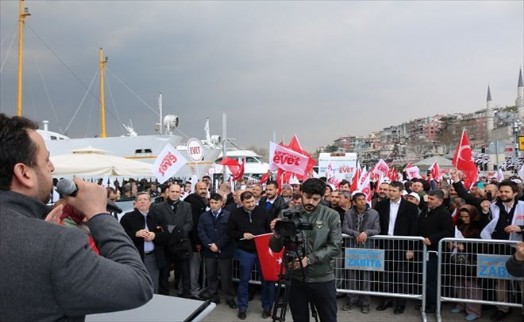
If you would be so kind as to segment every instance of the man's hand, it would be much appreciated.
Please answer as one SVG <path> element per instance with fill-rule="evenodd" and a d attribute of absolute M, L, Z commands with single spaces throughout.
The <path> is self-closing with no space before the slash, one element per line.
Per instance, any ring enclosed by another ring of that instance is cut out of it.
<path fill-rule="evenodd" d="M 270 224 L 270 228 L 272 232 L 274 232 L 275 226 L 277 221 L 281 220 L 281 218 L 276 218 L 272 220 Z"/>
<path fill-rule="evenodd" d="M 516 225 L 509 225 L 505 227 L 504 230 L 507 233 L 517 233 L 522 231 L 520 227 Z"/>
<path fill-rule="evenodd" d="M 153 241 L 155 239 L 156 235 L 154 232 L 148 232 L 145 238 L 146 241 Z"/>
<path fill-rule="evenodd" d="M 50 211 L 48 215 L 46 216 L 45 221 L 57 224 L 61 223 L 60 222 L 60 217 L 62 213 L 63 207 L 63 205 L 58 205 Z"/>
<path fill-rule="evenodd" d="M 243 234 L 243 239 L 248 240 L 250 240 L 254 238 L 254 235 L 250 233 L 247 232 Z"/>
<path fill-rule="evenodd" d="M 356 240 L 358 244 L 364 244 L 366 241 L 368 236 L 367 235 L 365 232 L 361 232 L 357 237 Z"/>
<path fill-rule="evenodd" d="M 430 246 L 432 244 L 429 238 L 424 238 L 423 242 L 426 246 Z"/>
<path fill-rule="evenodd" d="M 302 267 L 304 268 L 308 266 L 308 257 L 306 256 L 304 256 L 301 261 L 300 261 L 297 259 L 296 258 L 293 262 L 289 263 L 289 268 L 293 270 L 296 270 L 301 268 L 301 267 L 300 263 L 302 263 Z"/>
<path fill-rule="evenodd" d="M 211 251 L 214 252 L 218 252 L 219 250 L 216 244 L 214 243 L 209 244 L 207 245 L 209 246 Z"/>
<path fill-rule="evenodd" d="M 149 232 L 145 229 L 140 229 L 142 230 L 138 230 L 135 234 L 135 235 L 137 238 L 141 238 L 146 239 Z"/>
<path fill-rule="evenodd" d="M 410 250 L 408 250 L 407 252 L 406 250 L 405 257 L 408 261 L 409 260 L 414 258 L 414 252 Z"/>
<path fill-rule="evenodd" d="M 107 193 L 106 188 L 97 184 L 84 181 L 78 178 L 74 178 L 74 181 L 78 188 L 77 197 L 67 196 L 65 198 L 67 203 L 80 212 L 83 213 L 88 220 L 101 213 L 107 213 L 106 207 L 107 203 Z"/>

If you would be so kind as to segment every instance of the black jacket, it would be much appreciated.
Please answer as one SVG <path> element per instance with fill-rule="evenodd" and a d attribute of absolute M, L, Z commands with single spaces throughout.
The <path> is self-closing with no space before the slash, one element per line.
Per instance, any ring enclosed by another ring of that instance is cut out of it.
<path fill-rule="evenodd" d="M 418 228 L 420 236 L 427 238 L 431 241 L 431 245 L 427 246 L 428 250 L 438 251 L 438 244 L 441 239 L 448 237 L 454 237 L 454 226 L 449 212 L 444 205 L 441 205 L 431 210 L 426 208 L 421 214 L 418 219 Z"/>
<path fill-rule="evenodd" d="M 277 196 L 275 200 L 272 204 L 270 208 L 268 209 L 267 210 L 269 214 L 270 219 L 272 220 L 278 217 L 279 213 L 283 210 L 289 208 L 288 204 L 282 196 Z M 259 202 L 258 206 L 265 208 L 265 204 L 267 200 L 267 197 L 262 197 Z"/>
<path fill-rule="evenodd" d="M 169 235 L 166 224 L 150 213 L 149 212 L 147 223 L 148 230 L 155 233 L 155 238 L 153 242 L 155 246 L 155 255 L 158 267 L 162 267 L 167 263 L 164 250 L 164 246 L 169 242 Z M 126 213 L 121 219 L 120 222 L 129 237 L 130 237 L 138 251 L 142 259 L 144 259 L 144 239 L 136 237 L 135 234 L 138 230 L 144 229 L 146 221 L 142 213 L 135 209 L 134 211 Z"/>
<path fill-rule="evenodd" d="M 271 232 L 270 227 L 270 219 L 267 211 L 262 206 L 256 206 L 250 215 L 241 207 L 236 209 L 231 213 L 228 225 L 229 235 L 231 239 L 235 240 L 239 248 L 250 253 L 256 253 L 256 249 L 254 240 L 243 240 L 243 234 L 247 232 L 256 235 L 264 234 Z"/>
<path fill-rule="evenodd" d="M 400 204 L 395 223 L 393 236 L 418 236 L 417 231 L 417 224 L 418 210 L 417 206 L 401 198 Z M 388 235 L 388 230 L 390 218 L 390 198 L 377 203 L 376 209 L 379 214 L 380 222 L 380 235 Z"/>
<path fill-rule="evenodd" d="M 226 210 L 222 209 L 219 214 L 217 220 L 210 210 L 202 214 L 198 226 L 198 234 L 202 243 L 203 255 L 206 257 L 229 258 L 233 256 L 234 248 L 234 244 L 228 235 L 228 224 L 230 216 L 230 212 Z M 214 243 L 216 244 L 220 252 L 212 252 L 208 245 Z"/>
<path fill-rule="evenodd" d="M 198 195 L 197 193 L 193 193 L 185 197 L 184 201 L 191 205 L 191 210 L 193 222 L 193 227 L 189 233 L 189 236 L 193 250 L 193 251 L 197 251 L 196 246 L 202 244 L 199 238 L 197 229 L 200 218 L 201 215 L 205 212 L 207 207 L 206 200 Z"/>

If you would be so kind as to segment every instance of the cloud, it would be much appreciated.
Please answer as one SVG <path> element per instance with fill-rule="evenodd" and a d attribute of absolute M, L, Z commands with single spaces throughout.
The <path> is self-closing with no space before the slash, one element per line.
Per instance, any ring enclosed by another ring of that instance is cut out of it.
<path fill-rule="evenodd" d="M 146 107 L 109 74 L 111 93 L 108 105 L 116 104 L 117 110 L 110 109 L 111 135 L 121 135 L 119 123 L 132 119 L 138 133 L 150 133 L 158 117 L 150 108 L 156 108 L 158 91 L 164 94 L 164 110 L 181 116 L 181 130 L 189 136 L 202 136 L 205 117 L 211 117 L 211 129 L 221 133 L 222 113 L 228 113 L 228 135 L 235 138 L 240 146 L 258 145 L 265 148 L 275 132 L 278 140 L 297 134 L 304 146 L 311 150 L 342 135 L 364 135 L 387 126 L 438 113 L 471 112 L 484 107 L 486 88 L 490 83 L 495 103 L 510 106 L 515 100 L 518 68 L 522 65 L 524 31 L 523 3 L 511 1 L 424 2 L 387 1 L 313 2 L 262 2 L 100 1 L 25 1 L 32 15 L 27 23 L 52 48 L 87 87 L 96 72 L 98 47 L 104 47 L 110 73 L 117 76 L 151 107 Z M 27 31 L 27 69 L 26 101 L 28 116 L 42 118 L 47 116 L 39 105 L 55 105 L 56 122 L 64 127 L 75 112 L 86 90 L 72 75 L 45 51 L 45 46 Z M 71 126 L 69 135 L 91 135 L 97 131 L 96 100 L 90 94 L 78 114 L 75 126 Z M 0 79 L 0 111 L 14 114 L 14 71 L 6 66 L 16 66 L 15 54 L 10 54 Z M 10 30 L 16 25 L 17 2 L 1 1 L 1 19 L 2 61 L 6 55 Z M 40 77 L 36 65 L 37 61 L 49 89 L 47 95 L 36 82 Z M 96 83 L 91 91 L 97 95 Z"/>

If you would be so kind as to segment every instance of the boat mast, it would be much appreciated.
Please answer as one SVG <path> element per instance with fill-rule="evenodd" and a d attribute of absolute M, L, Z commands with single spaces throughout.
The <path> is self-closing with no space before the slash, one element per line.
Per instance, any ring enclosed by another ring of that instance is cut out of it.
<path fill-rule="evenodd" d="M 100 138 L 106 138 L 106 129 L 105 108 L 105 101 L 104 82 L 105 70 L 105 66 L 107 62 L 107 57 L 103 57 L 103 50 L 101 47 L 99 50 L 99 63 L 100 85 Z"/>
<path fill-rule="evenodd" d="M 22 116 L 23 114 L 22 104 L 23 94 L 23 43 L 24 27 L 25 21 L 25 17 L 30 15 L 27 8 L 24 8 L 24 0 L 19 0 L 19 9 L 18 32 L 18 72 L 17 95 L 17 116 Z"/>

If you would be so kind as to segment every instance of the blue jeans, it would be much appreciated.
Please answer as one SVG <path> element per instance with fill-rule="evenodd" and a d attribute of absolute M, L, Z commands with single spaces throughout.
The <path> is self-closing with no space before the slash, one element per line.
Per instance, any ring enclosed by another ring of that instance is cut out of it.
<path fill-rule="evenodd" d="M 260 273 L 260 266 L 257 254 L 255 253 L 251 253 L 238 249 L 237 252 L 237 257 L 239 261 L 240 277 L 238 288 L 238 305 L 239 311 L 246 311 L 248 306 L 249 299 L 248 298 L 248 290 L 249 282 L 254 265 Z M 275 292 L 275 282 L 265 282 L 261 274 L 260 275 L 262 289 L 261 294 L 262 309 L 270 311 L 274 302 Z"/>

